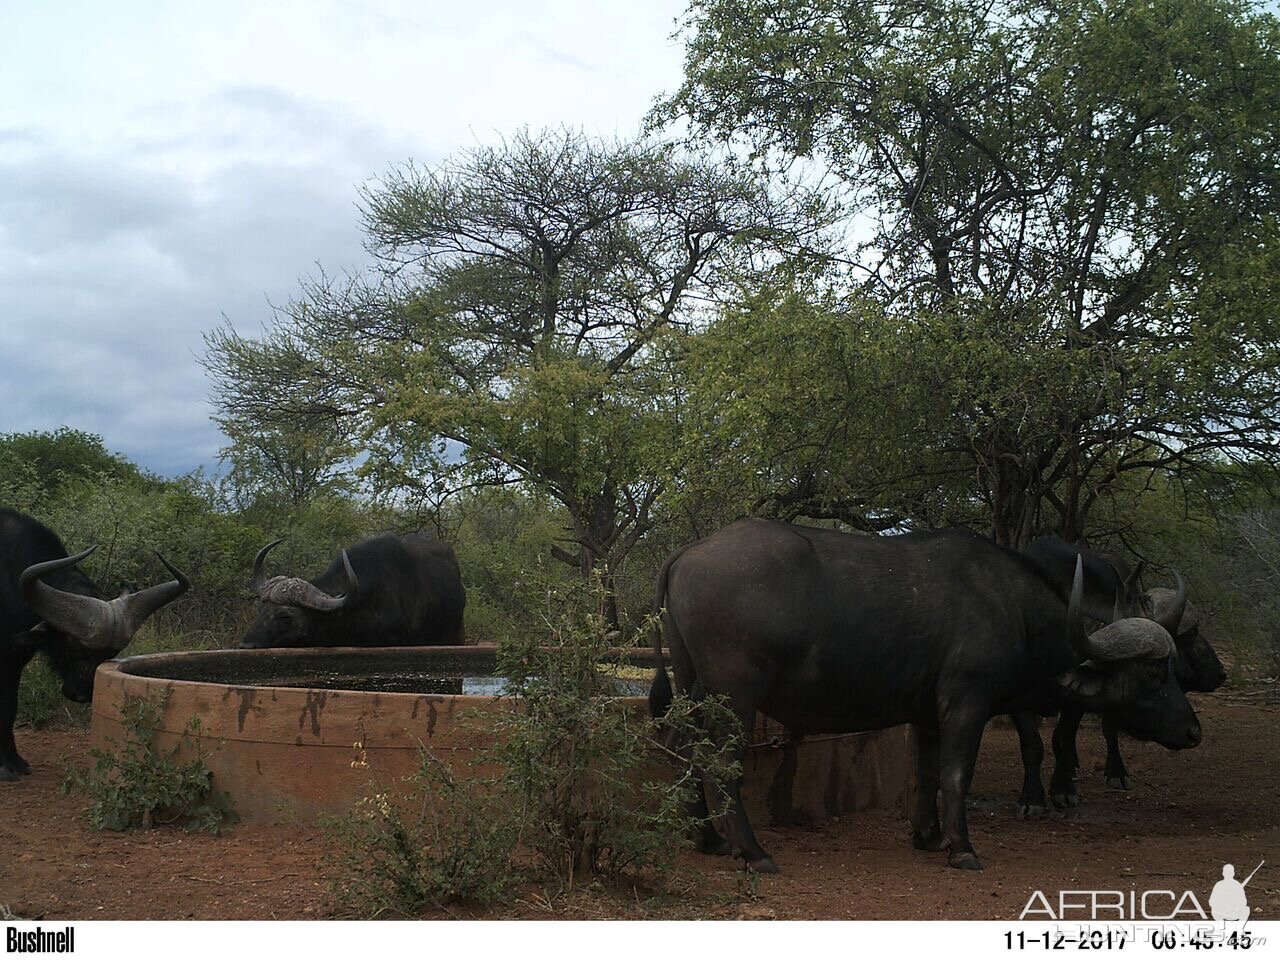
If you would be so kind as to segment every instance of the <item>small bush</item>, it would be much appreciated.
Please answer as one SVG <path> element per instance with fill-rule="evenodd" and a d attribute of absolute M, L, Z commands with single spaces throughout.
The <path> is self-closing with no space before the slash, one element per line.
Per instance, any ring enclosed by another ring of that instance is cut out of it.
<path fill-rule="evenodd" d="M 584 878 L 665 880 L 698 824 L 690 812 L 699 783 L 693 769 L 703 770 L 711 783 L 725 783 L 741 773 L 736 758 L 742 732 L 736 718 L 720 700 L 675 698 L 663 722 L 681 748 L 678 755 L 659 744 L 647 714 L 620 707 L 617 671 L 603 664 L 612 642 L 598 613 L 583 613 L 580 595 L 564 603 L 548 598 L 549 641 L 511 640 L 500 649 L 499 668 L 522 701 L 519 710 L 478 712 L 467 719 L 480 741 L 495 744 L 477 756 L 476 763 L 496 776 L 465 778 L 425 752 L 405 804 L 377 791 L 330 827 L 339 849 L 335 890 L 345 908 L 358 916 L 413 915 L 426 906 L 463 902 L 485 904 L 507 899 L 521 876 L 566 890 Z M 713 814 L 723 813 L 724 795 L 710 797 Z"/>
<path fill-rule="evenodd" d="M 486 905 L 506 899 L 519 877 L 511 862 L 517 827 L 504 813 L 497 798 L 484 782 L 459 779 L 430 752 L 420 748 L 420 769 L 405 779 L 410 785 L 407 796 L 393 798 L 377 790 L 360 801 L 348 815 L 327 820 L 326 827 L 338 844 L 330 872 L 334 894 L 343 912 L 370 919 L 386 915 L 413 916 L 426 907 L 462 903 Z"/>
<path fill-rule="evenodd" d="M 663 720 L 694 764 L 682 764 L 674 781 L 648 714 L 619 708 L 616 676 L 601 665 L 614 641 L 606 632 L 603 616 L 567 607 L 559 617 L 549 616 L 550 642 L 515 641 L 500 650 L 499 668 L 523 702 L 523 710 L 489 715 L 497 735 L 493 758 L 503 769 L 508 801 L 521 824 L 521 842 L 537 857 L 543 878 L 568 888 L 579 878 L 598 876 L 616 880 L 625 873 L 651 872 L 660 878 L 668 874 L 696 826 L 689 811 L 698 783 L 691 766 L 704 770 L 710 783 L 725 782 L 739 774 L 734 758 L 740 739 L 736 719 L 718 700 L 708 699 L 696 705 L 680 697 Z"/>
<path fill-rule="evenodd" d="M 192 737 L 199 732 L 199 720 L 191 718 L 178 745 L 167 751 L 154 747 L 154 735 L 165 700 L 128 696 L 122 706 L 123 742 L 114 742 L 115 750 L 90 749 L 95 764 L 87 775 L 71 769 L 63 783 L 63 793 L 76 789 L 86 792 L 91 800 L 86 815 L 95 829 L 120 831 L 138 827 L 145 829 L 158 825 L 179 824 L 189 829 L 216 832 L 234 817 L 225 797 L 212 790 L 212 775 Z M 196 751 L 192 760 L 178 761 L 177 754 L 184 749 Z"/>

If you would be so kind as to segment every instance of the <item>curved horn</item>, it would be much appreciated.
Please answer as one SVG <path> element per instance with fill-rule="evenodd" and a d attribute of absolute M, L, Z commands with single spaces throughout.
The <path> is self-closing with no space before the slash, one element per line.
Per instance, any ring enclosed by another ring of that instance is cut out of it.
<path fill-rule="evenodd" d="M 260 589 L 260 597 L 264 601 L 305 608 L 321 612 L 332 612 L 342 609 L 355 599 L 359 585 L 345 548 L 340 552 L 346 580 L 346 589 L 342 594 L 335 596 L 324 591 L 308 580 L 297 578 L 278 576 L 264 582 Z M 259 562 L 263 555 L 274 543 L 259 553 Z"/>
<path fill-rule="evenodd" d="M 1066 624 L 1068 639 L 1074 651 L 1086 661 L 1092 657 L 1088 636 L 1084 629 L 1082 609 L 1083 591 L 1083 556 L 1078 554 L 1067 611 Z"/>
<path fill-rule="evenodd" d="M 271 550 L 282 542 L 284 538 L 279 538 L 269 543 L 260 550 L 255 557 L 250 585 L 261 597 L 267 585 L 267 581 L 263 569 L 264 559 Z"/>
<path fill-rule="evenodd" d="M 344 594 L 344 600 L 346 604 L 353 604 L 359 592 L 359 584 L 355 573 L 350 562 L 347 551 L 344 548 L 341 552 L 341 557 L 347 582 L 347 588 Z"/>
<path fill-rule="evenodd" d="M 32 565 L 20 574 L 19 583 L 25 600 L 51 626 L 74 637 L 88 648 L 121 650 L 128 644 L 133 634 L 151 614 L 186 591 L 190 585 L 189 579 L 157 552 L 157 556 L 174 577 L 172 581 L 119 597 L 109 602 L 93 596 L 58 590 L 40 580 L 46 574 L 78 564 L 95 550 L 96 546 L 77 555 Z"/>
<path fill-rule="evenodd" d="M 124 595 L 110 602 L 110 606 L 118 608 L 124 629 L 124 637 L 120 648 L 127 644 L 139 627 L 156 611 L 179 597 L 191 587 L 190 580 L 158 551 L 153 551 L 162 564 L 175 579 L 131 594 Z"/>
<path fill-rule="evenodd" d="M 333 596 L 320 589 L 310 582 L 299 578 L 276 577 L 267 583 L 262 594 L 262 600 L 290 606 L 295 606 L 320 612 L 334 612 L 344 607 L 348 601 L 348 595 Z"/>
<path fill-rule="evenodd" d="M 1174 576 L 1177 587 L 1173 601 L 1164 612 L 1163 616 L 1154 619 L 1172 636 L 1176 636 L 1186 607 L 1186 588 L 1185 581 L 1175 569 Z"/>
<path fill-rule="evenodd" d="M 345 593 L 335 596 L 327 593 L 308 581 L 293 578 L 279 585 L 282 591 L 287 590 L 292 604 L 321 612 L 335 612 L 347 606 L 355 598 L 358 588 L 358 582 L 345 548 L 341 553 L 341 558 L 347 583 Z"/>
<path fill-rule="evenodd" d="M 1126 660 L 1166 657 L 1173 653 L 1174 647 L 1172 638 L 1162 626 L 1153 620 L 1142 618 L 1127 618 L 1102 628 L 1089 637 L 1093 653 L 1091 659 L 1101 662 L 1114 662 Z"/>
<path fill-rule="evenodd" d="M 95 545 L 73 556 L 66 556 L 35 564 L 26 568 L 20 576 L 19 581 L 24 597 L 30 601 L 29 591 L 30 585 L 46 574 L 59 570 L 75 566 L 96 551 L 99 545 Z"/>
<path fill-rule="evenodd" d="M 93 596 L 59 590 L 44 583 L 41 578 L 47 574 L 74 567 L 98 549 L 96 545 L 73 556 L 59 558 L 35 564 L 26 568 L 19 577 L 19 585 L 24 600 L 47 623 L 58 630 L 80 639 L 87 647 L 113 647 L 117 631 L 111 606 L 105 601 Z"/>
<path fill-rule="evenodd" d="M 1135 594 L 1141 592 L 1140 580 L 1147 561 L 1140 559 L 1130 575 L 1126 580 L 1126 586 L 1130 588 Z"/>

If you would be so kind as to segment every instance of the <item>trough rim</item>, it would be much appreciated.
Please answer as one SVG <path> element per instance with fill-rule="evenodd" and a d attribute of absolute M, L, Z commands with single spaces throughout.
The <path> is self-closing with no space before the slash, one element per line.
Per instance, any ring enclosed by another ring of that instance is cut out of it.
<path fill-rule="evenodd" d="M 95 682 L 119 679 L 124 682 L 153 683 L 186 687 L 249 689 L 288 694 L 305 694 L 311 692 L 361 694 L 393 698 L 404 698 L 405 702 L 423 697 L 446 698 L 462 702 L 489 703 L 499 700 L 519 700 L 514 694 L 465 694 L 362 690 L 358 688 L 329 686 L 305 687 L 211 680 L 194 680 L 135 673 L 126 668 L 135 663 L 195 659 L 214 654 L 230 654 L 248 659 L 291 659 L 309 655 L 348 654 L 437 652 L 455 655 L 473 652 L 495 656 L 499 648 L 497 644 L 465 644 L 460 645 L 427 645 L 257 648 L 253 649 L 225 648 L 182 651 L 163 651 L 111 659 L 100 664 L 96 671 Z M 609 663 L 614 658 L 632 660 L 634 666 L 657 667 L 657 658 L 652 647 L 614 647 L 608 649 L 600 662 Z M 629 695 L 612 698 L 621 701 L 648 702 L 645 695 Z"/>

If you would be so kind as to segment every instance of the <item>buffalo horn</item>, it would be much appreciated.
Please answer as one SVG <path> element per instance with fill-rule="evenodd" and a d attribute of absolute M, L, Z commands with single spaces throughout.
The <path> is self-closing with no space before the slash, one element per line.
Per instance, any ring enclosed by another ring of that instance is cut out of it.
<path fill-rule="evenodd" d="M 1089 659 L 1091 655 L 1087 635 L 1084 629 L 1082 609 L 1083 587 L 1083 558 L 1078 554 L 1067 611 L 1067 634 L 1072 647 L 1082 659 Z"/>
<path fill-rule="evenodd" d="M 258 551 L 254 561 L 252 577 L 250 583 L 251 587 L 263 597 L 267 582 L 263 569 L 264 562 L 267 554 L 275 547 L 283 541 L 282 537 L 269 543 Z"/>
<path fill-rule="evenodd" d="M 358 590 L 358 581 L 350 563 L 347 552 L 343 549 L 341 556 L 347 583 L 346 591 L 341 595 L 333 596 L 320 589 L 309 581 L 299 578 L 276 577 L 266 582 L 261 592 L 262 600 L 314 610 L 318 612 L 334 612 L 344 608 L 355 598 Z"/>
<path fill-rule="evenodd" d="M 1168 632 L 1157 622 L 1144 618 L 1125 618 L 1097 631 L 1088 637 L 1092 649 L 1090 659 L 1101 662 L 1115 662 L 1134 659 L 1146 659 L 1168 657 L 1173 651 L 1173 641 Z"/>
<path fill-rule="evenodd" d="M 1177 635 L 1186 605 L 1186 587 L 1185 582 L 1178 572 L 1174 570 L 1174 576 L 1177 587 L 1173 601 L 1156 620 L 1170 635 Z"/>
<path fill-rule="evenodd" d="M 44 583 L 41 578 L 50 573 L 76 565 L 96 550 L 96 546 L 76 555 L 32 565 L 20 574 L 19 583 L 25 600 L 49 625 L 76 638 L 86 647 L 119 651 L 127 645 L 135 632 L 150 615 L 185 592 L 190 586 L 189 579 L 157 552 L 156 556 L 175 579 L 134 593 L 126 593 L 111 601 L 104 601 L 96 597 L 59 590 Z"/>

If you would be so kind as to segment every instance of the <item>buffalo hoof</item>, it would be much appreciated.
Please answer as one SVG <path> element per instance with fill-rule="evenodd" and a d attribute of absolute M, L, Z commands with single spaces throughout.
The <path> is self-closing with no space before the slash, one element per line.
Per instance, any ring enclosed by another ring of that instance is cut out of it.
<path fill-rule="evenodd" d="M 1016 815 L 1017 819 L 1041 818 L 1047 815 L 1048 811 L 1047 805 L 1042 801 L 1036 803 L 1020 802 L 1016 806 Z"/>
<path fill-rule="evenodd" d="M 918 832 L 913 831 L 912 836 L 912 844 L 915 849 L 933 852 L 937 852 L 946 848 L 946 844 L 944 839 L 940 832 L 923 835 Z"/>
<path fill-rule="evenodd" d="M 20 771 L 16 770 L 11 766 L 7 765 L 0 765 L 0 782 L 12 782 L 20 779 Z"/>
<path fill-rule="evenodd" d="M 954 868 L 965 870 L 982 870 L 983 867 L 978 857 L 972 851 L 964 851 L 960 852 L 952 852 L 948 858 L 948 865 Z"/>
<path fill-rule="evenodd" d="M 1059 809 L 1064 809 L 1079 806 L 1079 796 L 1074 787 L 1067 791 L 1054 792 L 1052 795 L 1052 801 L 1055 807 Z"/>
<path fill-rule="evenodd" d="M 757 860 L 747 862 L 747 868 L 752 871 L 763 874 L 775 874 L 779 873 L 779 869 L 770 856 L 767 855 Z"/>
<path fill-rule="evenodd" d="M 1107 786 L 1113 789 L 1122 790 L 1127 790 L 1131 789 L 1133 784 L 1131 779 L 1125 774 L 1120 776 L 1108 776 L 1106 779 Z"/>

